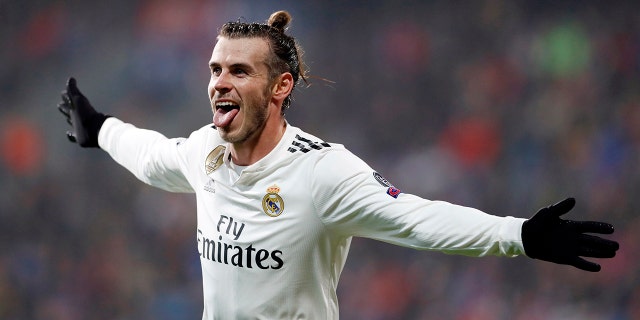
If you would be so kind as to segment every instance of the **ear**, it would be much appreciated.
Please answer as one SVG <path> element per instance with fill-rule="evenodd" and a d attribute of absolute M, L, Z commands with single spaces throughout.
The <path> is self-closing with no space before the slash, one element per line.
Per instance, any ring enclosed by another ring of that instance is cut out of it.
<path fill-rule="evenodd" d="M 272 97 L 277 100 L 283 101 L 287 96 L 289 96 L 294 86 L 293 75 L 292 77 L 291 73 L 286 72 L 277 77 L 274 81 L 272 88 Z"/>

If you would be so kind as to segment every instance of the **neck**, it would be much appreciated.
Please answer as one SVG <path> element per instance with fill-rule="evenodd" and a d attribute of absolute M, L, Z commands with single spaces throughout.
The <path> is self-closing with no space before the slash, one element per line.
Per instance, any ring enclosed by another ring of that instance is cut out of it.
<path fill-rule="evenodd" d="M 254 136 L 244 141 L 231 144 L 231 157 L 234 164 L 242 166 L 246 166 L 251 165 L 263 158 L 275 148 L 282 138 L 286 129 L 286 123 L 283 119 L 279 124 L 271 126 L 268 124 Z"/>

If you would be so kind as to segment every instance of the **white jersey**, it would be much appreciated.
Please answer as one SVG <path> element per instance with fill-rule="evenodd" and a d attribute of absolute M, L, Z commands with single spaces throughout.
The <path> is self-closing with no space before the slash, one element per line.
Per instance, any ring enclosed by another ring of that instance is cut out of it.
<path fill-rule="evenodd" d="M 426 200 L 399 190 L 341 145 L 325 142 L 288 124 L 280 143 L 267 156 L 238 173 L 230 161 L 230 151 L 213 126 L 209 125 L 194 132 L 187 138 L 168 139 L 156 132 L 137 128 L 114 118 L 108 118 L 99 132 L 99 145 L 117 161 L 146 183 L 167 190 L 177 192 L 195 192 L 197 200 L 197 248 L 202 265 L 204 304 L 203 319 L 338 319 L 337 285 L 353 236 L 371 238 L 411 248 L 474 256 L 494 255 L 513 256 L 524 254 L 521 238 L 522 219 L 489 215 L 475 209 L 438 201 Z"/>

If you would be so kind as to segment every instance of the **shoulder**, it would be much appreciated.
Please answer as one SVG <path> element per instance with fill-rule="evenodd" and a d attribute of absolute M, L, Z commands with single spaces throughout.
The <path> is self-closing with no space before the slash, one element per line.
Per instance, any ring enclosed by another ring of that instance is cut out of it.
<path fill-rule="evenodd" d="M 199 144 L 203 143 L 208 144 L 224 144 L 224 142 L 218 133 L 217 129 L 212 124 L 208 124 L 192 132 L 189 136 L 187 140 L 191 143 L 195 143 Z"/>
<path fill-rule="evenodd" d="M 212 134 L 214 134 L 219 137 L 218 130 L 213 124 L 209 124 L 205 125 L 193 132 L 193 133 L 209 135 Z"/>
<path fill-rule="evenodd" d="M 347 150 L 345 146 L 340 143 L 328 142 L 320 138 L 313 134 L 304 131 L 296 127 L 292 127 L 287 132 L 284 143 L 281 150 L 285 153 L 290 155 L 290 157 L 303 159 L 307 161 L 314 162 L 332 161 L 334 159 L 344 157 L 348 157 L 353 154 Z"/>
<path fill-rule="evenodd" d="M 174 139 L 178 152 L 184 155 L 184 157 L 190 159 L 189 161 L 197 161 L 204 160 L 207 154 L 213 151 L 217 146 L 225 144 L 224 142 L 220 137 L 215 127 L 211 124 L 202 127 L 191 132 L 187 138 L 178 138 Z"/>
<path fill-rule="evenodd" d="M 293 154 L 297 153 L 304 154 L 311 152 L 311 155 L 317 155 L 319 150 L 321 154 L 327 151 L 344 148 L 342 145 L 334 143 L 329 143 L 309 133 L 305 132 L 298 128 L 293 127 L 288 137 L 287 151 Z"/>
<path fill-rule="evenodd" d="M 318 181 L 342 179 L 357 173 L 368 172 L 372 170 L 364 161 L 349 150 L 342 144 L 324 141 L 323 139 L 294 127 L 289 137 L 288 146 L 286 152 L 303 159 L 312 167 L 312 179 Z"/>

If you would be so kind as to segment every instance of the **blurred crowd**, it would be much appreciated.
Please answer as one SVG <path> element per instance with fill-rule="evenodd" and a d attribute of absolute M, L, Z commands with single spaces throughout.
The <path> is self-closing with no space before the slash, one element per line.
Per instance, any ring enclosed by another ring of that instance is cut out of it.
<path fill-rule="evenodd" d="M 519 0 L 445 1 L 279 1 L 150 0 L 124 1 L 2 0 L 0 8 L 0 319 L 200 319 L 202 310 L 202 285 L 195 233 L 195 203 L 193 195 L 167 193 L 142 184 L 98 149 L 84 150 L 66 141 L 67 124 L 56 109 L 67 78 L 72 75 L 97 109 L 142 127 L 157 130 L 171 137 L 184 136 L 212 120 L 206 88 L 209 77 L 208 61 L 219 25 L 230 20 L 263 21 L 275 10 L 286 9 L 294 16 L 289 31 L 303 46 L 311 82 L 294 90 L 294 102 L 287 115 L 289 122 L 331 142 L 343 143 L 404 192 L 478 208 L 489 213 L 527 218 L 540 208 L 569 196 L 577 198 L 577 206 L 566 218 L 613 222 L 621 249 L 614 259 L 602 261 L 603 270 L 597 274 L 525 258 L 472 258 L 411 250 L 366 239 L 355 239 L 339 288 L 341 319 L 640 319 L 640 310 L 640 112 L 640 1 L 529 1 Z"/>

